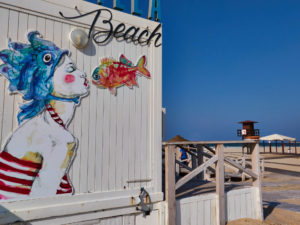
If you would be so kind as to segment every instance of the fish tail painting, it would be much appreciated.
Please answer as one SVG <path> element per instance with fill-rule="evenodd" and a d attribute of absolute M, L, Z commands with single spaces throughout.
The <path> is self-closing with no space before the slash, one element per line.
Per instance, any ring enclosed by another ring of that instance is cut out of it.
<path fill-rule="evenodd" d="M 117 62 L 114 58 L 105 58 L 101 60 L 100 66 L 95 69 L 92 74 L 92 83 L 98 87 L 103 88 L 108 88 L 113 95 L 117 95 L 117 88 L 125 85 L 130 88 L 134 86 L 138 86 L 136 78 L 136 74 L 137 75 L 145 76 L 147 78 L 151 78 L 150 72 L 146 69 L 146 57 L 142 56 L 137 62 L 136 66 L 122 54 Z"/>
<path fill-rule="evenodd" d="M 80 98 L 88 94 L 88 84 L 85 73 L 77 68 L 71 58 L 68 50 L 62 50 L 53 43 L 42 38 L 38 31 L 34 31 L 27 34 L 28 43 L 12 42 L 9 39 L 8 48 L 0 51 L 0 59 L 4 62 L 0 66 L 0 73 L 9 81 L 9 92 L 21 94 L 24 101 L 17 116 L 19 126 L 11 134 L 0 153 L 0 200 L 25 199 L 35 197 L 48 197 L 60 194 L 73 194 L 74 190 L 68 173 L 76 154 L 78 140 L 69 132 L 68 127 Z"/>
<path fill-rule="evenodd" d="M 142 56 L 138 62 L 137 67 L 139 73 L 140 71 L 140 75 L 141 74 L 149 78 L 150 78 L 150 73 L 145 67 L 146 61 L 146 57 L 144 56 Z"/>

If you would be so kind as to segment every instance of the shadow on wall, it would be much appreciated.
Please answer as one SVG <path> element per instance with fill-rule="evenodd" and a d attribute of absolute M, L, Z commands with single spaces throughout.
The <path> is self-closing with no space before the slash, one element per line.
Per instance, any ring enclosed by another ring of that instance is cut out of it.
<path fill-rule="evenodd" d="M 23 219 L 22 219 L 13 213 L 8 209 L 2 206 L 0 206 L 0 224 L 10 224 L 14 223 L 19 224 L 18 222 L 20 222 L 20 224 L 25 224 Z"/>

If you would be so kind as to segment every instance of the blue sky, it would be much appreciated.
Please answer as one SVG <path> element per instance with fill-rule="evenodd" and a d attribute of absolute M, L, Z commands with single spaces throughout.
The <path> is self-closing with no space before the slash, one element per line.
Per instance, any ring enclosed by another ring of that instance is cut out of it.
<path fill-rule="evenodd" d="M 260 129 L 262 135 L 278 133 L 300 139 L 300 12 L 300 1 L 253 0 L 249 1 L 244 0 L 208 1 L 200 0 L 176 1 L 162 1 L 163 45 L 163 105 L 167 110 L 167 117 L 166 140 L 178 134 L 190 140 L 238 140 L 236 130 L 242 127 L 237 121 L 248 120 L 254 120 L 259 122 L 255 127 Z"/>
<path fill-rule="evenodd" d="M 237 122 L 244 120 L 254 120 L 259 122 L 255 127 L 260 129 L 262 136 L 277 133 L 300 139 L 300 1 L 278 0 L 217 0 L 213 1 L 201 0 L 190 0 L 186 1 L 172 0 L 161 0 L 163 32 L 163 106 L 167 108 L 166 129 L 166 136 L 167 140 L 178 134 L 190 140 L 238 140 L 236 130 L 242 127 Z M 144 11 L 143 16 L 147 16 L 148 0 L 139 0 L 140 6 Z M 130 10 L 130 0 L 122 0 L 126 12 Z M 112 0 L 104 0 L 104 6 L 112 7 Z"/>

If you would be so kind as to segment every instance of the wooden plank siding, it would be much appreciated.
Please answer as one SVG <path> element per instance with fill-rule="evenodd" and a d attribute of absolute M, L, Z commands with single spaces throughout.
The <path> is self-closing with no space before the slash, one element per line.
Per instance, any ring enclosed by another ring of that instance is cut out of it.
<path fill-rule="evenodd" d="M 123 211 L 124 215 L 119 215 L 117 214 L 111 217 L 107 217 L 106 213 L 92 213 L 92 215 L 87 214 L 77 215 L 66 217 L 60 218 L 62 217 L 53 218 L 46 220 L 36 220 L 30 221 L 30 225 L 49 225 L 58 224 L 81 225 L 148 225 L 165 224 L 160 222 L 161 218 L 164 217 L 164 210 L 158 210 L 156 206 L 150 216 L 145 217 L 140 213 L 133 213 L 129 210 Z M 99 214 L 104 214 L 100 217 Z"/>
<path fill-rule="evenodd" d="M 69 21 L 61 18 L 58 14 L 59 10 L 69 16 L 76 15 L 76 10 L 70 6 L 71 2 L 78 4 L 79 9 L 86 12 L 94 10 L 99 6 L 85 2 L 74 1 L 68 0 L 64 2 L 52 0 L 45 1 L 28 0 L 24 1 L 16 0 L 0 0 L 0 17 L 1 21 L 0 44 L 0 49 L 6 49 L 9 36 L 13 41 L 28 42 L 26 35 L 29 31 L 38 30 L 44 38 L 54 42 L 58 47 L 71 50 L 71 57 L 76 64 L 78 68 L 86 72 L 90 85 L 90 91 L 89 96 L 82 98 L 81 103 L 76 109 L 73 120 L 69 127 L 70 132 L 79 140 L 77 154 L 69 173 L 75 190 L 75 195 L 80 195 L 94 193 L 99 194 L 97 198 L 108 198 L 138 196 L 141 187 L 145 187 L 148 192 L 157 194 L 158 198 L 153 198 L 162 200 L 161 187 L 161 76 L 161 47 L 155 48 L 153 44 L 142 46 L 113 39 L 104 45 L 97 45 L 91 40 L 86 48 L 82 50 L 77 49 L 69 42 L 69 34 L 72 29 L 78 27 L 88 32 L 92 17 L 79 19 L 75 21 Z M 151 74 L 151 79 L 139 76 L 137 80 L 139 85 L 130 89 L 125 86 L 117 89 L 117 96 L 112 95 L 108 89 L 100 89 L 91 83 L 91 75 L 93 71 L 100 63 L 100 58 L 111 57 L 118 61 L 121 53 L 135 64 L 143 54 L 147 59 L 147 67 Z M 9 93 L 7 80 L 0 75 L 0 134 L 2 150 L 6 141 L 18 125 L 17 120 L 18 106 L 23 101 L 19 95 L 13 95 Z M 114 25 L 123 22 L 128 26 L 136 26 L 142 29 L 146 23 L 152 31 L 158 24 L 147 20 L 143 24 L 136 17 L 113 11 Z M 30 201 L 38 205 L 48 204 L 46 199 L 42 201 Z M 96 25 L 96 30 L 100 29 L 102 25 L 99 21 Z M 54 202 L 60 199 L 54 198 Z"/>
<path fill-rule="evenodd" d="M 79 140 L 77 155 L 71 170 L 73 184 L 77 193 L 84 193 L 96 191 L 111 191 L 123 189 L 125 184 L 126 189 L 138 188 L 149 185 L 146 181 L 142 183 L 137 181 L 151 179 L 150 152 L 150 113 L 151 108 L 149 94 L 152 80 L 144 77 L 138 77 L 139 87 L 128 88 L 124 87 L 117 89 L 117 96 L 112 95 L 108 89 L 99 89 L 90 83 L 90 95 L 82 99 L 80 106 L 76 108 L 74 118 L 70 126 L 70 130 Z M 26 35 L 28 31 L 38 29 L 45 39 L 52 41 L 57 45 L 71 50 L 72 58 L 78 67 L 86 72 L 91 83 L 91 73 L 99 63 L 99 59 L 106 57 L 112 57 L 117 60 L 122 53 L 135 63 L 143 55 L 147 55 L 148 65 L 152 59 L 148 46 L 137 46 L 132 43 L 120 42 L 114 39 L 105 46 L 96 46 L 92 42 L 83 50 L 78 50 L 71 45 L 68 39 L 68 33 L 75 27 L 70 24 L 35 16 L 17 11 L 0 8 L 1 12 L 2 30 L 0 39 L 1 49 L 7 48 L 7 37 L 11 37 L 13 41 L 27 42 Z M 6 79 L 1 76 L 0 85 L 7 87 L 1 89 L 0 98 L 1 102 L 0 115 L 3 122 L 1 140 L 2 146 L 17 126 L 17 119 L 18 105 L 21 100 L 19 95 L 12 95 L 8 92 Z M 138 180 L 132 183 L 127 184 L 127 180 Z M 153 77 L 155 72 L 149 68 Z"/>
<path fill-rule="evenodd" d="M 256 188 L 254 187 L 245 188 L 228 192 L 227 195 L 227 221 L 230 221 L 242 218 L 250 218 L 257 219 L 256 215 L 259 211 L 258 208 L 254 207 L 256 196 Z"/>
<path fill-rule="evenodd" d="M 186 198 L 180 199 L 176 201 L 176 224 L 179 225 L 205 225 L 209 224 L 212 225 L 217 225 L 216 212 L 216 204 L 217 198 L 215 193 L 211 194 L 205 194 Z"/>
<path fill-rule="evenodd" d="M 213 225 L 218 225 L 216 208 L 217 200 L 217 196 L 214 192 L 210 194 L 204 194 L 196 196 L 179 199 L 176 202 L 176 225 L 206 225 L 208 224 Z M 255 219 L 258 212 L 258 208 L 254 207 L 255 203 L 256 193 L 256 187 L 247 187 L 241 189 L 229 191 L 230 192 L 225 193 L 227 210 L 225 211 L 226 215 L 226 222 L 242 218 L 251 218 Z"/>

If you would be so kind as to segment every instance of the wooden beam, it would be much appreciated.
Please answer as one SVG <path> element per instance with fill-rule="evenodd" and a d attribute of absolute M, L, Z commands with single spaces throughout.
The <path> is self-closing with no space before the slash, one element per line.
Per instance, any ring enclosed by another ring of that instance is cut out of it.
<path fill-rule="evenodd" d="M 214 157 L 213 156 L 213 155 L 203 152 L 202 151 L 203 156 L 204 156 L 208 158 Z"/>
<path fill-rule="evenodd" d="M 197 160 L 197 166 L 199 166 L 203 164 L 203 145 L 197 145 L 197 157 L 198 155 Z M 204 180 L 204 172 L 200 172 L 198 175 L 198 177 L 200 180 Z"/>
<path fill-rule="evenodd" d="M 175 162 L 185 168 L 190 171 L 192 171 L 192 168 L 189 167 L 178 160 L 175 160 Z"/>
<path fill-rule="evenodd" d="M 175 190 L 176 190 L 183 185 L 196 176 L 205 169 L 209 166 L 216 162 L 218 160 L 218 156 L 214 156 L 203 164 L 198 167 L 191 172 L 180 179 L 177 182 L 175 186 Z"/>
<path fill-rule="evenodd" d="M 224 191 L 225 193 L 224 187 L 225 189 L 224 182 L 224 173 L 225 175 L 224 166 L 224 145 L 217 145 L 216 148 L 216 155 L 218 158 L 218 160 L 216 164 L 216 184 L 217 204 L 217 214 L 218 222 L 217 224 L 221 225 L 225 225 L 226 223 L 226 214 L 225 216 L 226 209 L 225 196 Z"/>
<path fill-rule="evenodd" d="M 210 147 L 207 145 L 202 145 L 212 153 L 215 154 L 215 150 Z"/>
<path fill-rule="evenodd" d="M 246 163 L 244 155 L 242 158 L 242 167 L 245 168 L 246 168 Z M 242 172 L 242 181 L 245 181 L 245 174 L 246 173 Z"/>
<path fill-rule="evenodd" d="M 251 147 L 251 156 L 252 170 L 256 175 L 257 173 L 257 178 L 253 181 L 252 185 L 257 188 L 256 197 L 256 199 L 254 207 L 257 208 L 257 213 L 256 218 L 262 221 L 263 219 L 263 212 L 262 201 L 261 182 L 261 178 L 260 163 L 259 144 L 259 143 L 255 144 L 252 144 Z"/>
<path fill-rule="evenodd" d="M 168 225 L 176 225 L 176 205 L 175 184 L 175 156 L 176 146 L 174 145 L 169 145 L 171 146 L 166 146 L 165 151 L 165 184 L 166 188 L 165 192 L 166 196 L 166 201 L 168 205 Z"/>
<path fill-rule="evenodd" d="M 197 166 L 197 160 L 198 156 L 196 155 L 191 157 L 192 165 L 192 169 L 195 169 Z M 188 150 L 190 153 L 190 149 L 188 145 Z"/>
<path fill-rule="evenodd" d="M 228 163 L 240 170 L 244 172 L 250 176 L 256 179 L 257 179 L 258 175 L 254 173 L 249 169 L 245 168 L 243 168 L 243 166 L 235 162 L 231 159 L 227 157 L 226 156 L 225 161 Z"/>
<path fill-rule="evenodd" d="M 264 163 L 264 159 L 262 159 L 261 162 L 261 173 L 262 179 L 264 176 L 265 168 Z"/>
<path fill-rule="evenodd" d="M 205 169 L 207 169 L 213 173 L 215 173 L 215 169 L 210 166 L 209 166 Z"/>
<path fill-rule="evenodd" d="M 229 173 L 225 172 L 225 178 L 242 178 L 242 175 L 240 174 L 233 173 Z"/>

